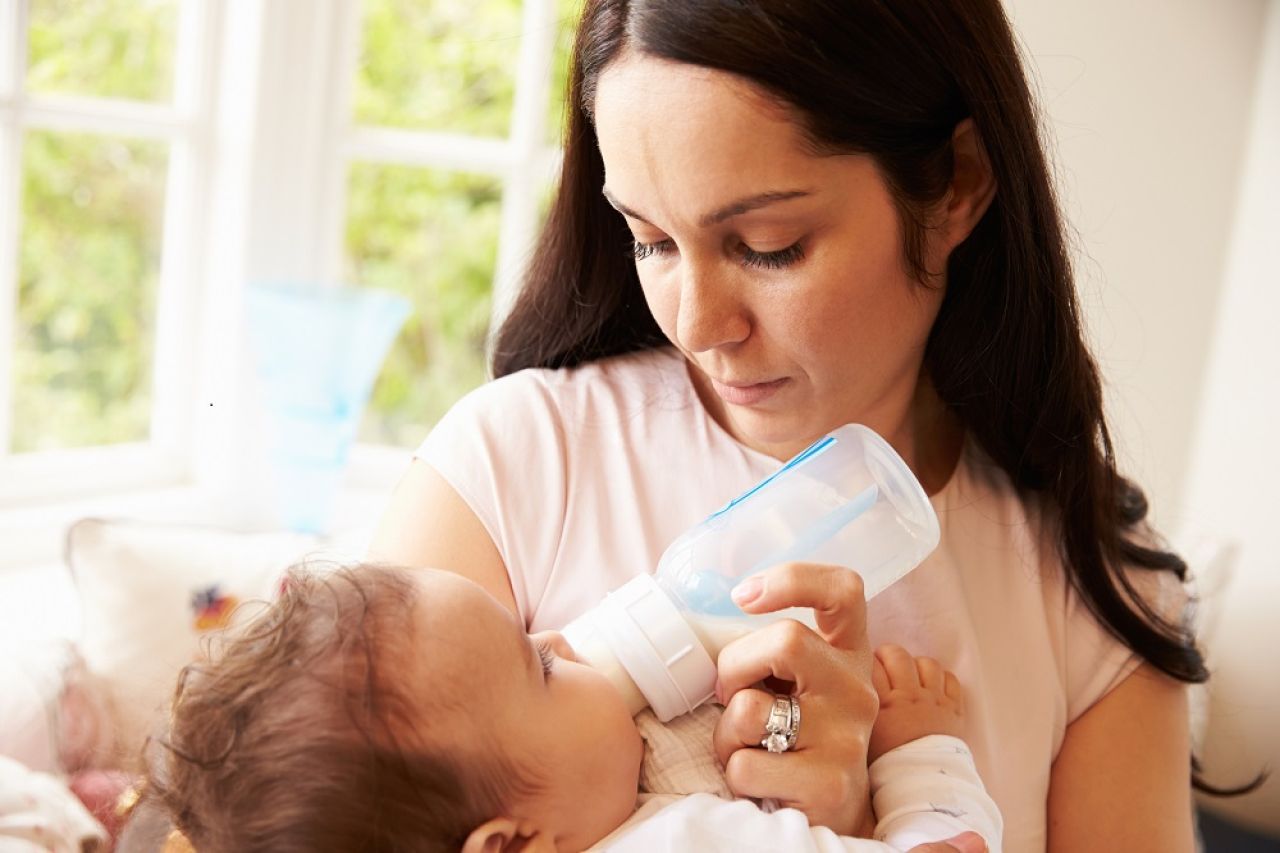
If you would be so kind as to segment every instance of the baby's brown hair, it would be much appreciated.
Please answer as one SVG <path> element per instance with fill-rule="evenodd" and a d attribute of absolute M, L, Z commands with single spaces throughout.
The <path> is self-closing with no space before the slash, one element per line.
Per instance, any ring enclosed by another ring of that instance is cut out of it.
<path fill-rule="evenodd" d="M 288 571 L 280 597 L 261 617 L 211 651 L 211 661 L 186 667 L 178 683 L 167 736 L 150 744 L 148 790 L 200 853 L 456 850 L 484 820 L 503 814 L 511 796 L 530 787 L 510 762 L 467 743 L 440 749 L 441 736 L 420 730 L 413 720 L 431 718 L 420 705 L 429 690 L 407 689 L 406 680 L 422 670 L 413 661 L 433 651 L 415 637 L 413 613 L 418 592 L 407 569 L 363 564 L 320 574 L 299 566 Z M 456 712 L 441 701 L 441 714 Z"/>

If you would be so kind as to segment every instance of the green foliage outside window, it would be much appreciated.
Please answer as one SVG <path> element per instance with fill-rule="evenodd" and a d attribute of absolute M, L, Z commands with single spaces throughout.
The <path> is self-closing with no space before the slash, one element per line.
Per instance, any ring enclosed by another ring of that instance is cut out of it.
<path fill-rule="evenodd" d="M 361 51 L 355 89 L 355 121 L 362 125 L 389 126 L 500 137 L 508 134 L 522 24 L 520 0 L 365 0 Z"/>
<path fill-rule="evenodd" d="M 547 126 L 550 143 L 560 146 L 563 136 L 570 60 L 577 24 L 581 16 L 583 0 L 556 0 L 556 28 L 550 89 L 550 100 Z"/>
<path fill-rule="evenodd" d="M 361 441 L 414 446 L 452 403 L 485 380 L 484 342 L 488 330 L 501 204 L 501 187 L 496 179 L 399 166 L 354 163 L 349 180 L 347 240 L 348 276 L 362 285 L 389 289 L 407 295 L 415 305 L 379 376 L 359 437 Z"/>
<path fill-rule="evenodd" d="M 172 98 L 178 5 L 178 0 L 30 0 L 26 88 L 31 91 L 156 101 Z"/>
<path fill-rule="evenodd" d="M 408 295 L 416 305 L 378 380 L 359 438 L 363 441 L 414 446 L 457 399 L 486 379 L 484 344 L 488 330 L 500 214 L 501 184 L 495 179 L 405 167 L 354 164 L 348 185 L 347 276 L 362 285 L 385 287 Z M 439 0 L 426 5 L 412 0 L 366 0 L 354 112 L 357 123 L 501 137 L 508 135 L 522 20 L 519 0 Z M 560 139 L 569 50 L 583 0 L 556 0 L 556 37 L 547 136 Z"/>
<path fill-rule="evenodd" d="M 20 452 L 144 440 L 149 433 L 152 347 L 167 155 L 165 144 L 81 134 L 29 132 L 24 141 L 18 298 L 15 347 L 12 452 Z"/>
<path fill-rule="evenodd" d="M 166 143 L 41 130 L 27 132 L 23 141 L 17 313 L 15 326 L 11 453 L 144 440 L 149 430 L 155 307 L 168 154 Z M 415 307 L 377 382 L 360 440 L 413 446 L 458 397 L 485 380 L 483 346 L 488 331 L 501 205 L 501 182 L 495 178 L 357 162 L 350 167 L 345 276 L 355 282 L 409 295 Z M 502 137 L 509 133 L 522 23 L 520 0 L 364 0 L 353 117 L 356 123 Z M 172 98 L 179 0 L 30 0 L 26 86 L 32 92 L 161 101 Z M 556 0 L 556 33 L 548 138 L 559 140 L 569 51 L 582 0 Z"/>

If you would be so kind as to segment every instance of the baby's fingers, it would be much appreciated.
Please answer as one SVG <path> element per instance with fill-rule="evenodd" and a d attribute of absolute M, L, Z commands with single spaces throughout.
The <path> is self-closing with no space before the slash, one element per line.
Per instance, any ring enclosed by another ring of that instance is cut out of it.
<path fill-rule="evenodd" d="M 951 671 L 946 671 L 944 678 L 944 693 L 955 705 L 958 711 L 963 714 L 965 711 L 965 695 L 963 686 L 957 677 Z"/>
<path fill-rule="evenodd" d="M 889 679 L 884 666 L 877 656 L 873 660 L 872 678 L 873 686 L 882 702 L 889 693 L 891 688 Z"/>
<path fill-rule="evenodd" d="M 937 660 L 926 657 L 917 657 L 915 661 L 919 682 L 923 687 L 940 695 L 944 695 L 946 671 Z"/>
<path fill-rule="evenodd" d="M 921 681 L 915 658 L 906 650 L 900 646 L 892 644 L 886 644 L 878 647 L 875 651 L 875 659 L 883 666 L 889 685 L 889 689 L 908 689 L 919 688 Z"/>
<path fill-rule="evenodd" d="M 986 843 L 978 833 L 970 831 L 943 841 L 928 843 L 911 848 L 907 853 L 985 853 L 988 849 Z"/>

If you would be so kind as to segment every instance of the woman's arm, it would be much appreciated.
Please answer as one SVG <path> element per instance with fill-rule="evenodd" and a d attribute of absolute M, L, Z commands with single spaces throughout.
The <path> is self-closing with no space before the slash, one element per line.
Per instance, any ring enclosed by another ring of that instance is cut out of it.
<path fill-rule="evenodd" d="M 1052 853 L 1105 850 L 1178 852 L 1194 850 L 1191 803 L 1189 723 L 1185 685 L 1144 664 L 1067 728 L 1062 747 L 1052 767 L 1048 803 L 1048 850 Z"/>
<path fill-rule="evenodd" d="M 455 572 L 477 583 L 511 611 L 517 614 L 517 607 L 506 567 L 492 539 L 476 515 L 448 482 L 428 463 L 416 458 L 395 490 L 371 543 L 368 554 L 368 560 L 412 567 L 431 567 Z"/>

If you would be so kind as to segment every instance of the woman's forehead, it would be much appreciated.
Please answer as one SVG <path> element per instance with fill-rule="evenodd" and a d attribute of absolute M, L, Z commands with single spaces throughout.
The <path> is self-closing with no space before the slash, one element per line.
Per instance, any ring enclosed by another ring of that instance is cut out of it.
<path fill-rule="evenodd" d="M 802 129 L 789 106 L 750 81 L 722 71 L 641 54 L 628 53 L 608 65 L 599 79 L 593 111 L 598 126 L 603 121 L 608 131 L 617 128 L 658 131 L 675 139 L 697 140 L 710 133 L 721 141 L 742 136 L 743 132 L 766 133 L 799 141 L 803 139 Z"/>
<path fill-rule="evenodd" d="M 606 169 L 606 182 L 611 199 L 638 211 L 700 220 L 706 212 L 740 198 L 763 193 L 805 190 L 822 185 L 829 163 L 811 153 L 802 129 L 790 112 L 749 82 L 724 72 L 642 56 L 631 56 L 608 67 L 600 79 L 595 110 L 597 135 Z"/>

